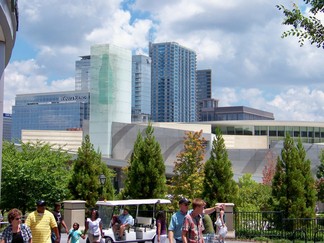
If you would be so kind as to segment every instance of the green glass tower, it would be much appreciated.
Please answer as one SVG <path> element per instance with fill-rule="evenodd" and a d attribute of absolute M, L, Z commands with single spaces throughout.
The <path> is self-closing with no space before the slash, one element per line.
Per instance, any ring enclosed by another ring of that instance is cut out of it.
<path fill-rule="evenodd" d="M 131 72 L 132 58 L 131 51 L 123 48 L 108 44 L 103 44 L 101 45 L 95 45 L 91 47 L 91 60 L 90 71 L 91 75 L 90 90 L 90 117 L 89 130 L 91 142 L 94 144 L 95 148 L 99 149 L 103 155 L 111 157 L 111 130 L 112 122 L 131 123 Z"/>

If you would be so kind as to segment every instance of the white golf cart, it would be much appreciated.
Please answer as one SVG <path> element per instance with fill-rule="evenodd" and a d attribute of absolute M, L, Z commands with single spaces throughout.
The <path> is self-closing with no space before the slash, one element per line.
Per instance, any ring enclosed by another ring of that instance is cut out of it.
<path fill-rule="evenodd" d="M 156 233 L 155 219 L 156 207 L 159 204 L 167 204 L 171 203 L 170 200 L 164 199 L 134 199 L 130 200 L 103 201 L 99 201 L 95 204 L 98 206 L 99 214 L 103 224 L 103 231 L 105 243 L 123 242 L 142 242 L 149 241 L 154 242 L 154 240 Z M 123 236 L 122 235 L 118 241 L 117 236 L 113 231 L 112 226 L 113 216 L 120 215 L 125 207 L 129 209 L 130 214 L 134 217 L 134 224 L 130 228 L 126 230 Z"/>

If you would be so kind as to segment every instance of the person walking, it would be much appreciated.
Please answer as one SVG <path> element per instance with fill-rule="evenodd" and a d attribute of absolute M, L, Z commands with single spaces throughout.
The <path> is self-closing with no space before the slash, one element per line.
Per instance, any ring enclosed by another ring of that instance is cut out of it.
<path fill-rule="evenodd" d="M 57 223 L 57 225 L 60 237 L 61 239 L 61 230 L 63 226 L 64 228 L 66 233 L 68 234 L 68 229 L 66 225 L 62 214 L 61 213 L 61 203 L 58 203 L 58 202 L 54 204 L 54 211 L 52 212 Z M 52 243 L 56 242 L 55 241 L 55 235 L 53 231 L 52 233 Z"/>
<path fill-rule="evenodd" d="M 68 238 L 67 242 L 70 243 L 79 243 L 79 239 L 81 238 L 85 239 L 85 237 L 79 229 L 79 224 L 75 222 L 73 225 L 73 227 L 68 233 Z"/>
<path fill-rule="evenodd" d="M 90 217 L 86 219 L 85 229 L 83 235 L 84 237 L 87 232 L 88 232 L 88 238 L 90 243 L 96 243 L 101 241 L 102 229 L 102 225 L 101 218 L 99 218 L 99 214 L 97 210 L 96 209 L 92 209 Z"/>
<path fill-rule="evenodd" d="M 51 231 L 53 230 L 55 234 L 56 237 L 55 242 L 58 243 L 60 239 L 59 230 L 58 232 L 57 224 L 53 215 L 51 212 L 45 209 L 46 203 L 44 200 L 40 200 L 36 202 L 36 210 L 29 214 L 26 220 L 26 225 L 30 227 L 32 233 L 33 239 L 33 243 L 51 243 Z"/>
<path fill-rule="evenodd" d="M 220 206 L 220 210 L 219 214 L 220 222 L 219 226 L 216 228 L 218 228 L 219 242 L 221 243 L 225 243 L 225 239 L 227 232 L 226 220 L 225 211 L 225 204 L 221 204 Z"/>
<path fill-rule="evenodd" d="M 8 216 L 8 222 L 11 224 L 5 228 L 0 237 L 0 243 L 32 243 L 32 234 L 30 229 L 27 225 L 22 223 L 21 219 L 22 215 L 21 211 L 16 208 L 14 208 L 9 211 Z"/>
<path fill-rule="evenodd" d="M 182 229 L 182 242 L 185 243 L 204 243 L 204 239 L 203 234 L 204 226 L 202 218 L 203 211 L 206 204 L 202 199 L 198 198 L 194 199 L 192 204 L 193 208 L 193 211 L 185 216 Z"/>
<path fill-rule="evenodd" d="M 165 243 L 167 238 L 166 225 L 166 220 L 164 211 L 159 211 L 156 216 L 156 232 L 155 243 Z"/>

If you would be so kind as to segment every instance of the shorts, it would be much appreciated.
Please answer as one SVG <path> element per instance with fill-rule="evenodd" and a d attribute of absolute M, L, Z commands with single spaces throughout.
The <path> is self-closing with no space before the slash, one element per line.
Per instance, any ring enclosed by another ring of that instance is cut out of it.
<path fill-rule="evenodd" d="M 90 242 L 92 243 L 93 242 L 100 242 L 101 240 L 101 238 L 100 233 L 96 238 L 93 234 L 89 233 L 88 232 L 88 237 Z"/>

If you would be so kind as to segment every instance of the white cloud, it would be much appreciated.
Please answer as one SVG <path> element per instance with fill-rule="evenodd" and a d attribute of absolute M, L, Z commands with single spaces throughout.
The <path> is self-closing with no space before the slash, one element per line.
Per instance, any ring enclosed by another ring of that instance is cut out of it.
<path fill-rule="evenodd" d="M 38 93 L 42 92 L 65 91 L 74 90 L 75 81 L 74 78 L 68 78 L 61 80 L 54 80 L 49 83 L 47 78 L 43 73 L 43 68 L 35 62 L 37 61 L 30 59 L 32 60 L 20 61 L 16 61 L 9 64 L 5 70 L 4 81 L 4 112 L 11 113 L 12 107 L 14 104 L 16 94 Z"/>
<path fill-rule="evenodd" d="M 85 37 L 88 42 L 93 44 L 100 43 L 110 43 L 129 49 L 144 48 L 148 46 L 148 34 L 153 25 L 152 20 L 136 20 L 132 25 L 128 24 L 130 23 L 131 16 L 129 12 L 125 11 L 118 10 L 100 27 L 96 28 L 92 31 Z"/>
<path fill-rule="evenodd" d="M 16 38 L 29 44 L 36 54 L 25 60 L 16 56 L 6 69 L 5 84 L 5 110 L 8 110 L 16 93 L 42 92 L 55 90 L 74 89 L 75 62 L 79 56 L 90 54 L 90 45 L 101 43 L 110 43 L 130 49 L 137 53 L 147 53 L 148 43 L 152 38 L 154 42 L 175 41 L 197 52 L 198 68 L 212 68 L 214 97 L 220 100 L 220 105 L 244 105 L 273 112 L 278 120 L 295 120 L 299 119 L 319 121 L 324 119 L 322 113 L 323 95 L 324 59 L 323 50 L 306 43 L 301 49 L 296 38 L 292 37 L 281 39 L 281 33 L 289 27 L 281 25 L 284 16 L 274 5 L 283 4 L 288 7 L 292 6 L 290 0 L 277 0 L 273 1 L 261 0 L 212 0 L 178 0 L 156 0 L 152 1 L 140 0 L 133 1 L 109 0 L 66 0 L 58 3 L 54 0 L 19 1 L 20 17 L 20 27 Z"/>
<path fill-rule="evenodd" d="M 304 87 L 290 88 L 285 90 L 271 98 L 265 100 L 264 92 L 258 89 L 239 89 L 223 88 L 220 93 L 221 95 L 216 98 L 220 98 L 219 106 L 226 106 L 237 105 L 236 102 L 240 100 L 240 105 L 247 106 L 262 110 L 268 111 L 274 113 L 275 119 L 280 120 L 312 121 L 320 121 L 324 120 L 324 109 L 323 105 L 324 101 L 324 93 L 322 90 L 314 89 L 310 89 L 305 86 Z"/>

